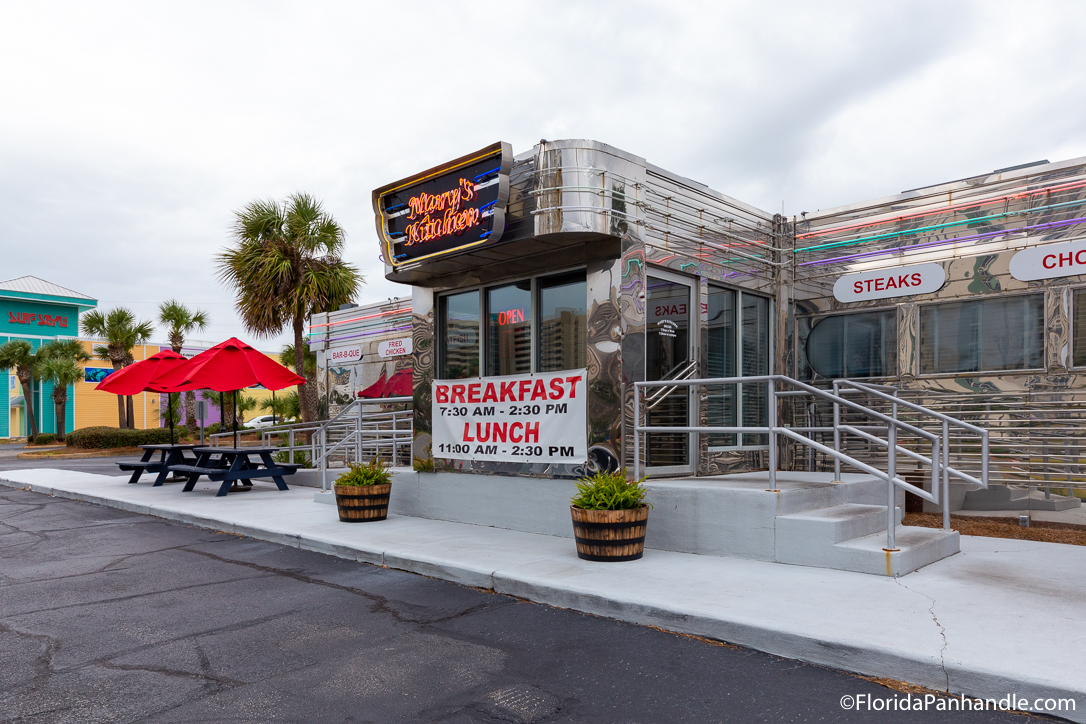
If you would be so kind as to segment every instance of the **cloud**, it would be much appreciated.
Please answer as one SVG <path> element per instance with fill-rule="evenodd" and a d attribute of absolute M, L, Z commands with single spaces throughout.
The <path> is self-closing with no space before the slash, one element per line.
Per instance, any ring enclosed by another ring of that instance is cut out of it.
<path fill-rule="evenodd" d="M 215 279 L 211 257 L 227 240 L 232 211 L 255 198 L 279 198 L 299 189 L 321 197 L 348 231 L 347 258 L 367 276 L 360 303 L 410 293 L 383 280 L 370 201 L 371 189 L 501 139 L 521 153 L 541 139 L 592 137 L 767 210 L 806 211 L 849 203 L 1041 158 L 1056 160 L 1085 154 L 1086 49 L 1076 35 L 1086 19 L 1086 6 L 1073 2 L 887 3 L 505 2 L 83 4 L 71 3 L 6 4 L 0 11 L 0 86 L 6 90 L 0 121 L 0 241 L 5 252 L 5 278 L 33 274 L 98 297 L 106 307 L 124 303 L 146 317 L 168 296 L 209 310 L 215 324 L 206 337 L 246 336 L 232 311 L 230 294 Z"/>

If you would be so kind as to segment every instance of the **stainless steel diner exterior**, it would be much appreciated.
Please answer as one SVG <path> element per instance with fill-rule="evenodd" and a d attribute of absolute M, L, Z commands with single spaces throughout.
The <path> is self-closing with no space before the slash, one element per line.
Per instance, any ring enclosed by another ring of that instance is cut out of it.
<path fill-rule="evenodd" d="M 787 217 L 763 211 L 606 144 L 587 140 L 544 141 L 514 156 L 506 144 L 494 144 L 506 152 L 500 238 L 415 259 L 395 258 L 397 247 L 379 200 L 403 183 L 373 193 L 387 279 L 410 285 L 415 444 L 411 455 L 448 471 L 568 478 L 592 469 L 633 469 L 634 382 L 783 375 L 831 390 L 836 377 L 895 387 L 901 397 L 991 430 L 992 483 L 1069 489 L 1086 483 L 1081 452 L 1086 386 L 1086 307 L 1076 316 L 1086 278 L 1079 271 L 1074 243 L 1086 230 L 1086 158 L 1016 167 L 851 205 Z M 458 293 L 473 305 L 474 361 L 456 360 L 463 376 L 538 372 L 552 339 L 542 330 L 540 294 L 550 276 L 583 273 L 584 313 L 565 331 L 580 335 L 588 383 L 586 464 L 444 459 L 432 451 L 432 383 L 449 373 L 445 303 Z M 648 433 L 641 447 L 641 466 L 651 476 L 705 476 L 764 469 L 770 464 L 767 435 L 737 432 L 716 434 Z M 641 403 L 649 426 L 759 428 L 768 424 L 767 391 L 763 382 L 722 386 L 676 385 Z M 500 290 L 518 285 L 528 309 L 521 347 L 499 347 L 487 330 L 488 313 Z M 830 440 L 831 406 L 808 399 L 773 410 L 780 423 Z M 833 471 L 832 458 L 780 442 L 780 469 Z M 950 453 L 961 468 L 980 472 L 979 447 L 951 437 Z M 846 444 L 857 459 L 878 452 L 855 440 Z M 1016 254 L 1041 250 L 1040 257 L 1011 264 Z M 873 409 L 890 409 L 887 402 L 871 398 Z M 848 296 L 839 281 L 861 290 Z M 1075 325 L 1082 324 L 1083 339 L 1076 342 Z"/>

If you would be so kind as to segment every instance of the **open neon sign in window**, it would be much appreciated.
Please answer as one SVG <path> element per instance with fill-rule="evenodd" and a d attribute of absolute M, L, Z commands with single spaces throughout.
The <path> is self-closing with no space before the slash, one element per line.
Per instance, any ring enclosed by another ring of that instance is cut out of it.
<path fill-rule="evenodd" d="M 502 326 L 512 324 L 521 323 L 525 322 L 526 318 L 525 310 L 521 309 L 511 309 L 497 313 L 498 324 Z"/>

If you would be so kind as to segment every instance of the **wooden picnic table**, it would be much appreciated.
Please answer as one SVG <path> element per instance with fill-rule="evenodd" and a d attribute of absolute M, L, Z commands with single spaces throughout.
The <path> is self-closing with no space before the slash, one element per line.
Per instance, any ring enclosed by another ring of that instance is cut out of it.
<path fill-rule="evenodd" d="M 250 486 L 253 479 L 271 478 L 280 490 L 289 490 L 283 477 L 294 474 L 302 465 L 276 462 L 271 455 L 280 449 L 278 447 L 195 447 L 194 451 L 197 456 L 195 464 L 179 464 L 170 467 L 170 471 L 188 476 L 183 492 L 191 492 L 200 476 L 205 475 L 213 482 L 222 482 L 216 496 L 226 496 L 235 482 Z"/>
<path fill-rule="evenodd" d="M 154 473 L 158 474 L 153 486 L 161 486 L 170 472 L 171 466 L 181 465 L 195 462 L 195 458 L 188 458 L 183 454 L 200 446 L 197 444 L 151 444 L 138 446 L 144 451 L 140 461 L 135 463 L 117 462 L 121 471 L 133 471 L 128 483 L 133 484 L 137 483 L 144 472 Z M 161 453 L 159 461 L 152 461 L 155 452 Z"/>

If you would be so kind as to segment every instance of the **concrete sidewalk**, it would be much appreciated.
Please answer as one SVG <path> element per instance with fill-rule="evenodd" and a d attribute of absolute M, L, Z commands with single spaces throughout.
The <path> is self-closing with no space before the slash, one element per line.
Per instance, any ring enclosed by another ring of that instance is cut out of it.
<path fill-rule="evenodd" d="M 96 503 L 467 584 L 540 602 L 725 641 L 788 657 L 978 697 L 1075 698 L 1077 711 L 1060 715 L 1086 723 L 1086 547 L 962 536 L 961 553 L 899 579 L 741 559 L 651 550 L 639 561 L 617 564 L 591 563 L 577 559 L 571 539 L 482 526 L 400 516 L 376 524 L 340 524 L 334 507 L 314 502 L 312 487 L 281 492 L 261 483 L 251 492 L 214 498 L 215 487 L 204 483 L 186 495 L 177 483 L 153 489 L 150 484 L 128 485 L 124 478 L 45 468 L 0 472 L 2 484 Z"/>

